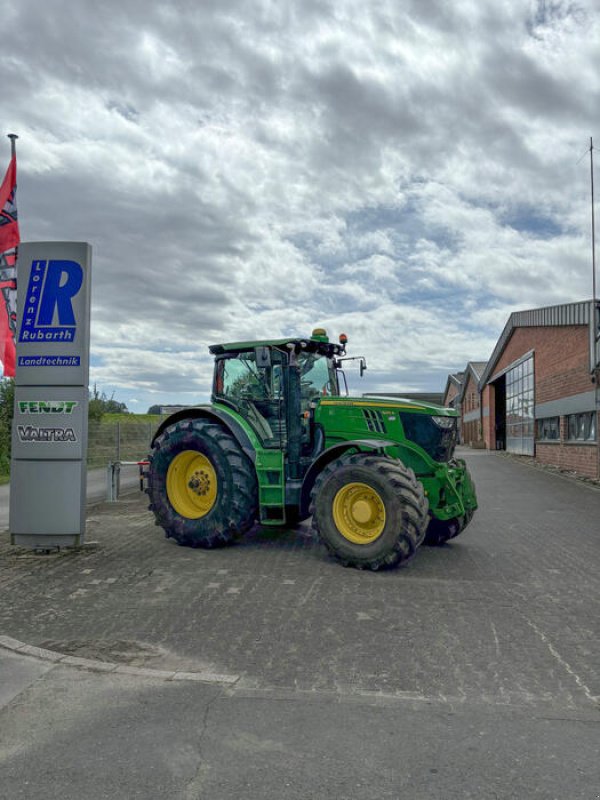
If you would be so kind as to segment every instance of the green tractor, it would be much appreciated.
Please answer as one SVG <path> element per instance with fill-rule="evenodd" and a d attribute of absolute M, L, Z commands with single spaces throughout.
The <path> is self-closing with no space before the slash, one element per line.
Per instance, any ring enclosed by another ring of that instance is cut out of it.
<path fill-rule="evenodd" d="M 331 343 L 323 329 L 316 329 L 310 337 L 212 345 L 209 349 L 215 358 L 212 405 L 183 409 L 162 422 L 153 439 L 146 475 L 146 488 L 157 523 L 179 544 L 207 548 L 228 544 L 255 525 L 282 527 L 312 517 L 313 529 L 332 555 L 344 565 L 374 570 L 410 561 L 422 541 L 438 545 L 459 534 L 470 521 L 477 504 L 475 490 L 464 461 L 453 457 L 457 436 L 457 413 L 451 409 L 393 398 L 348 396 L 343 361 L 359 360 L 361 376 L 366 366 L 364 357 L 346 358 L 346 337 L 342 333 L 339 344 Z"/>

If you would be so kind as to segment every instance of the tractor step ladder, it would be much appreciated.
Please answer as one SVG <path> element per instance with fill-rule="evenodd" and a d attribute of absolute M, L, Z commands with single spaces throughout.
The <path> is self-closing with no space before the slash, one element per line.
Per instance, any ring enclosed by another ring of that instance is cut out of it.
<path fill-rule="evenodd" d="M 260 523 L 264 525 L 281 525 L 285 523 L 285 481 L 283 455 L 281 451 L 264 451 L 257 452 L 255 465 L 257 472 L 259 483 Z"/>

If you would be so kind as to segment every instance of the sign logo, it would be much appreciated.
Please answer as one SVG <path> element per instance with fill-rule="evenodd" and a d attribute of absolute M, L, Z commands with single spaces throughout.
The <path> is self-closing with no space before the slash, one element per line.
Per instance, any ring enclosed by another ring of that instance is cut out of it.
<path fill-rule="evenodd" d="M 18 401 L 19 411 L 22 414 L 72 414 L 74 409 L 78 405 L 78 401 L 53 400 L 51 401 L 36 400 L 36 401 Z"/>
<path fill-rule="evenodd" d="M 74 342 L 77 325 L 72 302 L 82 286 L 84 274 L 82 267 L 77 262 L 66 260 L 33 260 L 27 292 L 24 302 L 22 323 L 19 338 L 19 342 Z"/>
<path fill-rule="evenodd" d="M 45 355 L 34 355 L 32 356 L 18 356 L 17 364 L 21 367 L 38 367 L 42 366 L 51 367 L 79 367 L 81 362 L 80 356 L 55 355 L 51 356 Z"/>
<path fill-rule="evenodd" d="M 42 428 L 31 426 L 18 425 L 18 434 L 21 442 L 76 442 L 77 440 L 74 430 L 71 428 Z"/>

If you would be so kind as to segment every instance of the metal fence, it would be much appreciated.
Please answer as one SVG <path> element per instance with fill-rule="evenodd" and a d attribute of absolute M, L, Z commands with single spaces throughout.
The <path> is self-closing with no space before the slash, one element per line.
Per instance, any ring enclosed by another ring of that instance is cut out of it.
<path fill-rule="evenodd" d="M 93 421 L 89 421 L 87 468 L 104 467 L 110 462 L 125 461 L 136 461 L 145 459 L 150 451 L 150 442 L 160 422 L 116 422 L 112 423 Z"/>

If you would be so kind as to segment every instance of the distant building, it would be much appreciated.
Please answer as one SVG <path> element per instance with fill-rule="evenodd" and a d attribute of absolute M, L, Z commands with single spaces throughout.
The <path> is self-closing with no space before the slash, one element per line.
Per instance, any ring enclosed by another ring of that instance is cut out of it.
<path fill-rule="evenodd" d="M 458 372 L 449 375 L 447 381 L 445 390 L 443 396 L 443 406 L 454 408 L 460 411 L 460 395 L 465 372 Z"/>
<path fill-rule="evenodd" d="M 463 441 L 468 444 L 534 457 L 537 461 L 600 480 L 600 448 L 598 442 L 600 411 L 600 303 L 585 301 L 516 312 L 511 314 L 488 362 L 469 362 L 464 373 L 459 401 L 461 406 Z M 448 377 L 446 391 L 447 399 L 452 376 Z"/>
<path fill-rule="evenodd" d="M 465 372 L 456 372 L 448 376 L 443 397 L 443 405 L 447 407 L 453 408 L 459 413 L 458 424 L 458 441 L 462 443 L 462 420 L 460 398 L 464 376 Z"/>
<path fill-rule="evenodd" d="M 456 401 L 460 405 L 461 413 L 461 441 L 473 447 L 484 447 L 483 432 L 481 421 L 481 407 L 479 389 L 479 383 L 487 362 L 483 361 L 470 361 L 465 368 L 461 388 Z"/>

